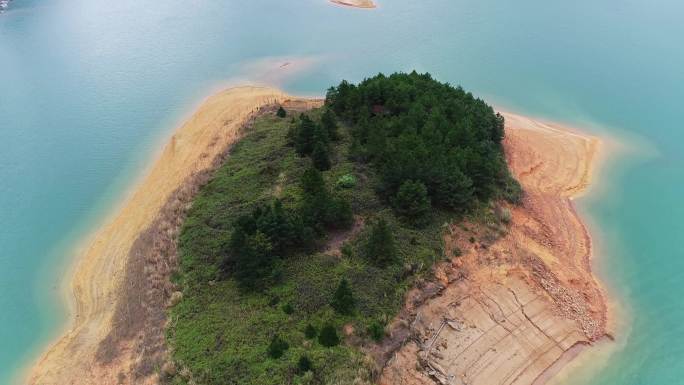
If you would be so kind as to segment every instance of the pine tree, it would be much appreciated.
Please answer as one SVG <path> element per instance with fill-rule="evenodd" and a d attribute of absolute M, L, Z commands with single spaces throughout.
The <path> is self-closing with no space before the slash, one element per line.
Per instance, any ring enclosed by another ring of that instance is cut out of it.
<path fill-rule="evenodd" d="M 434 196 L 436 204 L 458 211 L 464 211 L 472 205 L 474 192 L 472 180 L 457 167 L 452 167 L 444 178 L 437 185 L 435 189 Z"/>
<path fill-rule="evenodd" d="M 320 344 L 326 347 L 332 347 L 338 345 L 340 342 L 340 340 L 336 330 L 330 323 L 327 323 L 322 329 L 319 335 L 319 340 L 318 338 Z"/>
<path fill-rule="evenodd" d="M 308 339 L 312 339 L 316 337 L 318 333 L 314 326 L 312 324 L 308 324 L 304 331 L 305 337 Z"/>
<path fill-rule="evenodd" d="M 330 227 L 342 229 L 351 227 L 354 222 L 353 212 L 350 202 L 340 196 L 335 198 L 331 199 L 327 205 L 327 209 L 325 217 L 325 224 Z"/>
<path fill-rule="evenodd" d="M 384 266 L 393 261 L 397 255 L 397 249 L 394 237 L 387 223 L 384 218 L 381 218 L 372 226 L 371 231 L 365 250 L 366 258 L 381 266 Z"/>
<path fill-rule="evenodd" d="M 231 243 L 239 244 L 239 246 L 232 250 L 235 266 L 234 275 L 241 287 L 248 289 L 262 289 L 264 286 L 264 280 L 270 276 L 275 259 L 272 253 L 272 246 L 267 236 L 259 231 L 252 235 L 248 235 L 239 229 L 236 229 L 231 238 Z"/>
<path fill-rule="evenodd" d="M 321 122 L 323 129 L 327 131 L 329 138 L 333 140 L 338 140 L 339 138 L 338 127 L 335 115 L 333 111 L 327 107 L 321 118 Z"/>
<path fill-rule="evenodd" d="M 324 171 L 329 170 L 331 166 L 331 162 L 329 156 L 329 151 L 328 146 L 321 141 L 317 141 L 314 146 L 311 156 L 314 167 L 320 171 Z"/>
<path fill-rule="evenodd" d="M 295 130 L 294 141 L 295 147 L 299 155 L 303 156 L 311 154 L 315 141 L 316 132 L 318 129 L 316 123 L 307 115 L 301 113 L 299 123 Z"/>
<path fill-rule="evenodd" d="M 403 217 L 413 224 L 423 224 L 430 212 L 430 201 L 427 193 L 427 189 L 423 183 L 419 181 L 407 180 L 400 187 L 397 193 L 393 199 L 392 203 L 397 214 Z"/>
<path fill-rule="evenodd" d="M 300 374 L 301 373 L 302 374 L 312 370 L 313 369 L 313 365 L 311 361 L 306 355 L 302 355 L 299 360 L 297 366 Z"/>
<path fill-rule="evenodd" d="M 300 184 L 303 191 L 305 195 L 304 200 L 314 197 L 327 194 L 327 192 L 324 179 L 320 171 L 313 167 L 309 167 L 302 176 Z"/>
<path fill-rule="evenodd" d="M 368 328 L 368 332 L 372 339 L 377 342 L 381 341 L 384 338 L 385 334 L 385 329 L 384 325 L 380 322 L 376 320 L 371 323 Z"/>
<path fill-rule="evenodd" d="M 276 359 L 281 358 L 285 351 L 289 349 L 289 344 L 278 336 L 279 335 L 274 335 L 268 348 L 268 355 L 272 358 Z"/>
<path fill-rule="evenodd" d="M 346 279 L 342 279 L 340 282 L 332 300 L 331 305 L 339 314 L 348 315 L 352 314 L 354 310 L 356 302 L 349 284 Z"/>
<path fill-rule="evenodd" d="M 281 105 L 277 111 L 276 115 L 281 118 L 285 118 L 287 115 L 287 113 L 285 109 L 284 109 Z"/>

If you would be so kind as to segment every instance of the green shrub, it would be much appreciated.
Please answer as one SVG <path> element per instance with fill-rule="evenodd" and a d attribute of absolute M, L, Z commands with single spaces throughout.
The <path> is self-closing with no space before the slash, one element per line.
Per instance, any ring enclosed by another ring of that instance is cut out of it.
<path fill-rule="evenodd" d="M 340 343 L 340 339 L 335 328 L 332 324 L 328 323 L 321 329 L 321 331 L 319 335 L 318 340 L 320 344 L 326 347 L 332 347 L 336 346 Z"/>
<path fill-rule="evenodd" d="M 314 339 L 317 335 L 318 333 L 316 329 L 313 325 L 309 323 L 305 329 L 304 332 L 306 338 L 309 339 Z"/>
<path fill-rule="evenodd" d="M 459 168 L 455 166 L 448 170 L 435 187 L 434 196 L 435 200 L 441 205 L 447 208 L 457 211 L 464 211 L 473 206 L 474 199 L 473 196 L 475 192 L 472 179 L 462 172 Z"/>
<path fill-rule="evenodd" d="M 337 180 L 336 185 L 340 188 L 349 189 L 347 188 L 352 188 L 356 185 L 357 181 L 354 175 L 350 174 L 346 174 L 342 176 Z"/>
<path fill-rule="evenodd" d="M 365 249 L 365 254 L 366 258 L 381 266 L 386 265 L 395 260 L 398 252 L 395 242 L 394 236 L 385 219 L 382 218 L 373 224 Z"/>
<path fill-rule="evenodd" d="M 354 254 L 353 249 L 353 248 L 350 243 L 346 242 L 341 246 L 340 251 L 342 256 L 346 258 L 352 258 Z"/>
<path fill-rule="evenodd" d="M 281 118 L 285 118 L 287 115 L 287 113 L 285 109 L 281 106 L 280 106 L 277 111 L 276 115 Z"/>
<path fill-rule="evenodd" d="M 295 385 L 309 385 L 314 383 L 315 377 L 313 372 L 312 371 L 308 371 L 301 375 L 301 377 L 297 379 L 295 379 Z"/>
<path fill-rule="evenodd" d="M 322 126 L 327 132 L 330 139 L 335 140 L 339 139 L 338 128 L 336 118 L 334 112 L 330 109 L 326 109 L 321 118 L 321 122 Z"/>
<path fill-rule="evenodd" d="M 309 371 L 312 371 L 313 367 L 311 360 L 305 355 L 302 355 L 299 359 L 297 367 L 298 367 L 299 373 L 303 374 Z"/>
<path fill-rule="evenodd" d="M 522 202 L 523 194 L 523 190 L 519 182 L 509 175 L 503 189 L 502 194 L 503 198 L 510 203 L 515 204 L 519 204 Z"/>
<path fill-rule="evenodd" d="M 385 334 L 385 329 L 383 324 L 376 320 L 371 323 L 368 327 L 368 333 L 374 341 L 378 342 L 384 338 Z"/>
<path fill-rule="evenodd" d="M 409 222 L 416 225 L 424 223 L 430 212 L 431 205 L 428 196 L 427 189 L 423 183 L 418 181 L 406 180 L 400 187 L 392 202 L 395 212 Z"/>
<path fill-rule="evenodd" d="M 500 219 L 503 223 L 508 224 L 510 223 L 512 219 L 512 215 L 511 211 L 507 208 L 503 208 L 501 211 L 500 215 Z"/>
<path fill-rule="evenodd" d="M 306 170 L 301 178 L 300 184 L 304 193 L 302 199 L 301 210 L 301 217 L 309 224 L 320 231 L 326 228 L 348 228 L 353 222 L 353 212 L 350 204 L 347 200 L 340 197 L 335 197 L 331 195 L 326 186 L 321 172 L 313 166 Z"/>
<path fill-rule="evenodd" d="M 340 282 L 335 292 L 332 300 L 331 305 L 337 313 L 344 315 L 348 315 L 353 314 L 356 303 L 353 293 L 347 280 L 343 278 Z"/>
<path fill-rule="evenodd" d="M 292 305 L 293 304 L 288 303 L 284 305 L 283 305 L 282 309 L 284 313 L 290 315 L 294 313 L 294 309 Z"/>
<path fill-rule="evenodd" d="M 289 344 L 278 336 L 279 335 L 274 335 L 268 348 L 268 354 L 271 358 L 276 359 L 281 358 L 285 351 L 289 349 Z"/>
<path fill-rule="evenodd" d="M 311 156 L 312 161 L 315 168 L 321 171 L 325 171 L 330 169 L 331 164 L 328 146 L 324 143 L 318 140 L 314 145 Z"/>

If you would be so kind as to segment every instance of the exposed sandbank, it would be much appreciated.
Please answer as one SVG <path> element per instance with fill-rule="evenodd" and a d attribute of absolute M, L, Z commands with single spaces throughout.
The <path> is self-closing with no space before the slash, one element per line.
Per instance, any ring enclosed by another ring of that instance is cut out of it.
<path fill-rule="evenodd" d="M 333 3 L 345 6 L 360 8 L 376 8 L 376 4 L 371 0 L 329 0 Z"/>
<path fill-rule="evenodd" d="M 82 255 L 78 257 L 71 282 L 72 321 L 64 334 L 47 349 L 29 372 L 27 381 L 31 384 L 121 384 L 119 373 L 128 374 L 137 363 L 132 340 L 128 346 L 121 340 L 120 353 L 103 364 L 97 357 L 102 355 L 100 343 L 111 335 L 116 310 L 128 283 L 124 281 L 134 244 L 154 222 L 167 202 L 189 178 L 212 167 L 216 157 L 222 154 L 239 136 L 241 127 L 259 112 L 260 107 L 289 100 L 289 96 L 278 90 L 260 87 L 240 87 L 227 90 L 208 98 L 196 112 L 174 134 L 149 172 L 113 219 L 97 232 Z M 134 382 L 138 384 L 154 380 L 153 378 Z M 151 278 L 146 270 L 141 278 Z M 162 321 L 152 327 L 163 328 Z"/>
<path fill-rule="evenodd" d="M 572 198 L 584 193 L 589 185 L 601 143 L 597 138 L 575 132 L 558 125 L 541 122 L 514 114 L 505 114 L 506 122 L 505 150 L 510 169 L 523 186 L 525 193 L 522 205 L 505 207 L 513 213 L 508 230 L 496 236 L 497 227 L 472 224 L 451 227 L 444 239 L 448 256 L 458 248 L 462 255 L 436 267 L 437 281 L 411 292 L 400 317 L 391 326 L 393 336 L 414 336 L 396 350 L 379 353 L 392 356 L 382 371 L 381 384 L 404 384 L 465 383 L 472 385 L 496 385 L 500 384 L 539 385 L 547 381 L 587 346 L 605 338 L 607 309 L 603 291 L 591 272 L 591 238 L 573 207 Z"/>

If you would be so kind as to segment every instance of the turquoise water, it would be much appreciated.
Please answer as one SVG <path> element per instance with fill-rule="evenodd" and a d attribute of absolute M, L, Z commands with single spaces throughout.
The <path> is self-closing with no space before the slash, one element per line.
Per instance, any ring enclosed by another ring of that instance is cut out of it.
<path fill-rule="evenodd" d="M 375 12 L 329 6 L 325 0 L 180 1 L 146 2 L 127 0 L 15 0 L 0 22 L 0 383 L 7 383 L 65 325 L 66 316 L 58 289 L 67 265 L 86 236 L 97 228 L 125 195 L 161 143 L 202 98 L 221 86 L 247 81 L 274 82 L 294 93 L 318 95 L 341 78 L 356 81 L 371 73 L 414 69 L 431 72 L 439 79 L 459 84 L 505 109 L 568 123 L 649 148 L 616 160 L 603 170 L 599 192 L 578 202 L 598 238 L 597 269 L 620 304 L 624 326 L 618 334 L 619 348 L 598 368 L 579 370 L 570 377 L 573 384 L 684 384 L 684 273 L 684 247 L 679 238 L 684 232 L 684 169 L 682 109 L 684 98 L 684 50 L 682 46 L 684 4 L 673 0 L 578 0 L 573 2 L 477 0 L 384 0 Z M 278 71 L 279 63 L 292 62 L 291 69 Z"/>

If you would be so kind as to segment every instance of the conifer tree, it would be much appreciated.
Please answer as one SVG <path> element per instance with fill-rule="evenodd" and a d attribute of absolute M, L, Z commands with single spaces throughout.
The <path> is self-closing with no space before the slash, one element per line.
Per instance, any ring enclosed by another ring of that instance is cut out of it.
<path fill-rule="evenodd" d="M 332 324 L 328 323 L 321 329 L 320 335 L 319 333 L 319 340 L 318 338 L 320 344 L 326 347 L 332 347 L 338 345 L 340 342 L 340 340 L 336 330 Z"/>
<path fill-rule="evenodd" d="M 406 219 L 411 223 L 416 224 L 423 224 L 430 212 L 430 201 L 428 197 L 427 189 L 423 183 L 419 181 L 407 180 L 401 186 L 392 201 L 395 210 L 398 214 Z"/>
<path fill-rule="evenodd" d="M 329 157 L 329 153 L 328 146 L 321 141 L 317 141 L 314 146 L 311 157 L 314 167 L 320 171 L 324 171 L 329 170 L 331 166 L 331 162 Z"/>
<path fill-rule="evenodd" d="M 308 339 L 312 339 L 316 337 L 318 333 L 317 332 L 317 331 L 313 325 L 309 323 L 305 329 L 304 332 L 306 338 Z"/>
<path fill-rule="evenodd" d="M 298 367 L 300 373 L 305 373 L 312 370 L 313 369 L 313 365 L 311 361 L 306 355 L 302 355 L 299 360 L 298 363 L 297 367 Z"/>
<path fill-rule="evenodd" d="M 394 237 L 389 226 L 384 218 L 381 218 L 372 226 L 371 231 L 365 250 L 366 258 L 381 266 L 384 266 L 395 260 L 397 253 L 397 249 Z"/>
<path fill-rule="evenodd" d="M 289 349 L 289 344 L 285 341 L 278 335 L 274 335 L 268 348 L 268 355 L 272 358 L 276 359 L 281 358 L 285 351 Z"/>
<path fill-rule="evenodd" d="M 337 313 L 345 315 L 349 315 L 353 313 L 355 307 L 356 301 L 353 295 L 353 293 L 347 280 L 342 278 L 334 295 L 332 300 L 331 305 Z"/>
<path fill-rule="evenodd" d="M 326 108 L 321 118 L 321 123 L 323 128 L 327 133 L 331 140 L 338 140 L 339 138 L 338 127 L 336 118 L 334 113 L 331 108 Z"/>
<path fill-rule="evenodd" d="M 295 130 L 294 142 L 297 153 L 301 156 L 309 155 L 313 150 L 317 128 L 316 124 L 308 115 L 302 114 L 300 116 L 300 120 Z"/>

